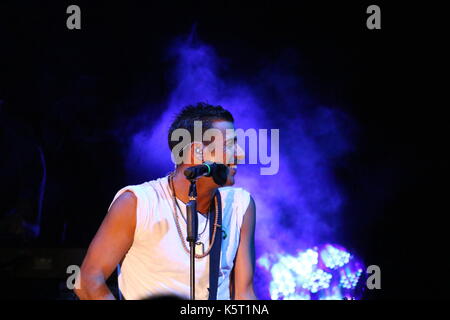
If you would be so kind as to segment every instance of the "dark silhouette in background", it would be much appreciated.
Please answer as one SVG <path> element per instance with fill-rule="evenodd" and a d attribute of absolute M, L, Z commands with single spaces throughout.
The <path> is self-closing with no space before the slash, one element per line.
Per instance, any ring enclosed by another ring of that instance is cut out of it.
<path fill-rule="evenodd" d="M 25 123 L 8 115 L 3 106 L 4 102 L 0 101 L 0 149 L 2 153 L 0 160 L 0 193 L 3 199 L 0 203 L 0 242 L 6 246 L 23 246 L 28 245 L 37 239 L 40 235 L 40 227 L 43 199 L 45 191 L 45 159 L 41 147 L 34 134 L 33 129 Z"/>

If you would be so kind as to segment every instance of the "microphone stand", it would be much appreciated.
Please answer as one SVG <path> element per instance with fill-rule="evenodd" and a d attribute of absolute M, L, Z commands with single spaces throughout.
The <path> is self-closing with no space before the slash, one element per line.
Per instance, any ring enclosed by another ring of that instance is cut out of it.
<path fill-rule="evenodd" d="M 190 179 L 189 197 L 189 201 L 186 206 L 187 224 L 187 236 L 186 240 L 189 242 L 190 252 L 190 299 L 195 301 L 195 248 L 197 240 L 198 234 L 198 227 L 197 204 L 197 200 L 196 179 Z"/>

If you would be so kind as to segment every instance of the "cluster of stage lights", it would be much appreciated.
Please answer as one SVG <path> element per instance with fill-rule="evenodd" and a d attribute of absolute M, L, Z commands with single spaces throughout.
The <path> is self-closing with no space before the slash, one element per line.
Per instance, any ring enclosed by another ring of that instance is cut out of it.
<path fill-rule="evenodd" d="M 269 287 L 271 299 L 276 300 L 326 300 L 357 299 L 358 295 L 355 290 L 360 282 L 363 269 L 363 264 L 354 256 L 338 245 L 326 244 L 325 245 L 308 249 L 304 251 L 299 251 L 296 256 L 286 254 L 264 255 L 258 259 L 258 264 L 266 270 L 270 272 L 272 278 Z"/>

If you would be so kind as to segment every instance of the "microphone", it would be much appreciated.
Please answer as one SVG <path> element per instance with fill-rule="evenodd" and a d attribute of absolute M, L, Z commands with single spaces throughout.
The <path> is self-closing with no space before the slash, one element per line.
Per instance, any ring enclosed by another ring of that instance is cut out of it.
<path fill-rule="evenodd" d="M 222 186 L 226 183 L 228 174 L 228 168 L 226 165 L 213 162 L 207 161 L 200 165 L 189 167 L 184 170 L 184 174 L 188 180 L 192 180 L 202 176 L 208 177 L 212 177 L 214 181 L 217 185 Z"/>

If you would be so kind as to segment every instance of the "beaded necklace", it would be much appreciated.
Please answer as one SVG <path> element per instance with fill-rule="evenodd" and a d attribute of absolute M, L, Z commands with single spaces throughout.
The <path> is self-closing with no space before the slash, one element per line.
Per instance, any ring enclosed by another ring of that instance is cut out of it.
<path fill-rule="evenodd" d="M 195 252 L 196 250 L 195 258 L 199 258 L 198 259 L 206 257 L 210 252 L 213 246 L 215 238 L 217 226 L 221 226 L 217 224 L 218 220 L 218 204 L 217 197 L 215 194 L 214 198 L 215 204 L 215 215 L 213 231 L 212 238 L 212 242 L 210 238 L 210 243 L 208 249 L 204 253 L 204 245 L 201 241 L 196 243 Z M 173 183 L 173 179 L 174 173 L 172 172 L 168 177 L 168 179 L 171 190 L 173 202 L 173 214 L 178 233 L 181 241 L 186 252 L 189 254 L 191 250 L 187 246 L 184 239 L 178 219 L 177 208 L 177 202 L 175 194 L 175 191 Z M 203 253 L 196 253 L 201 252 Z"/>

